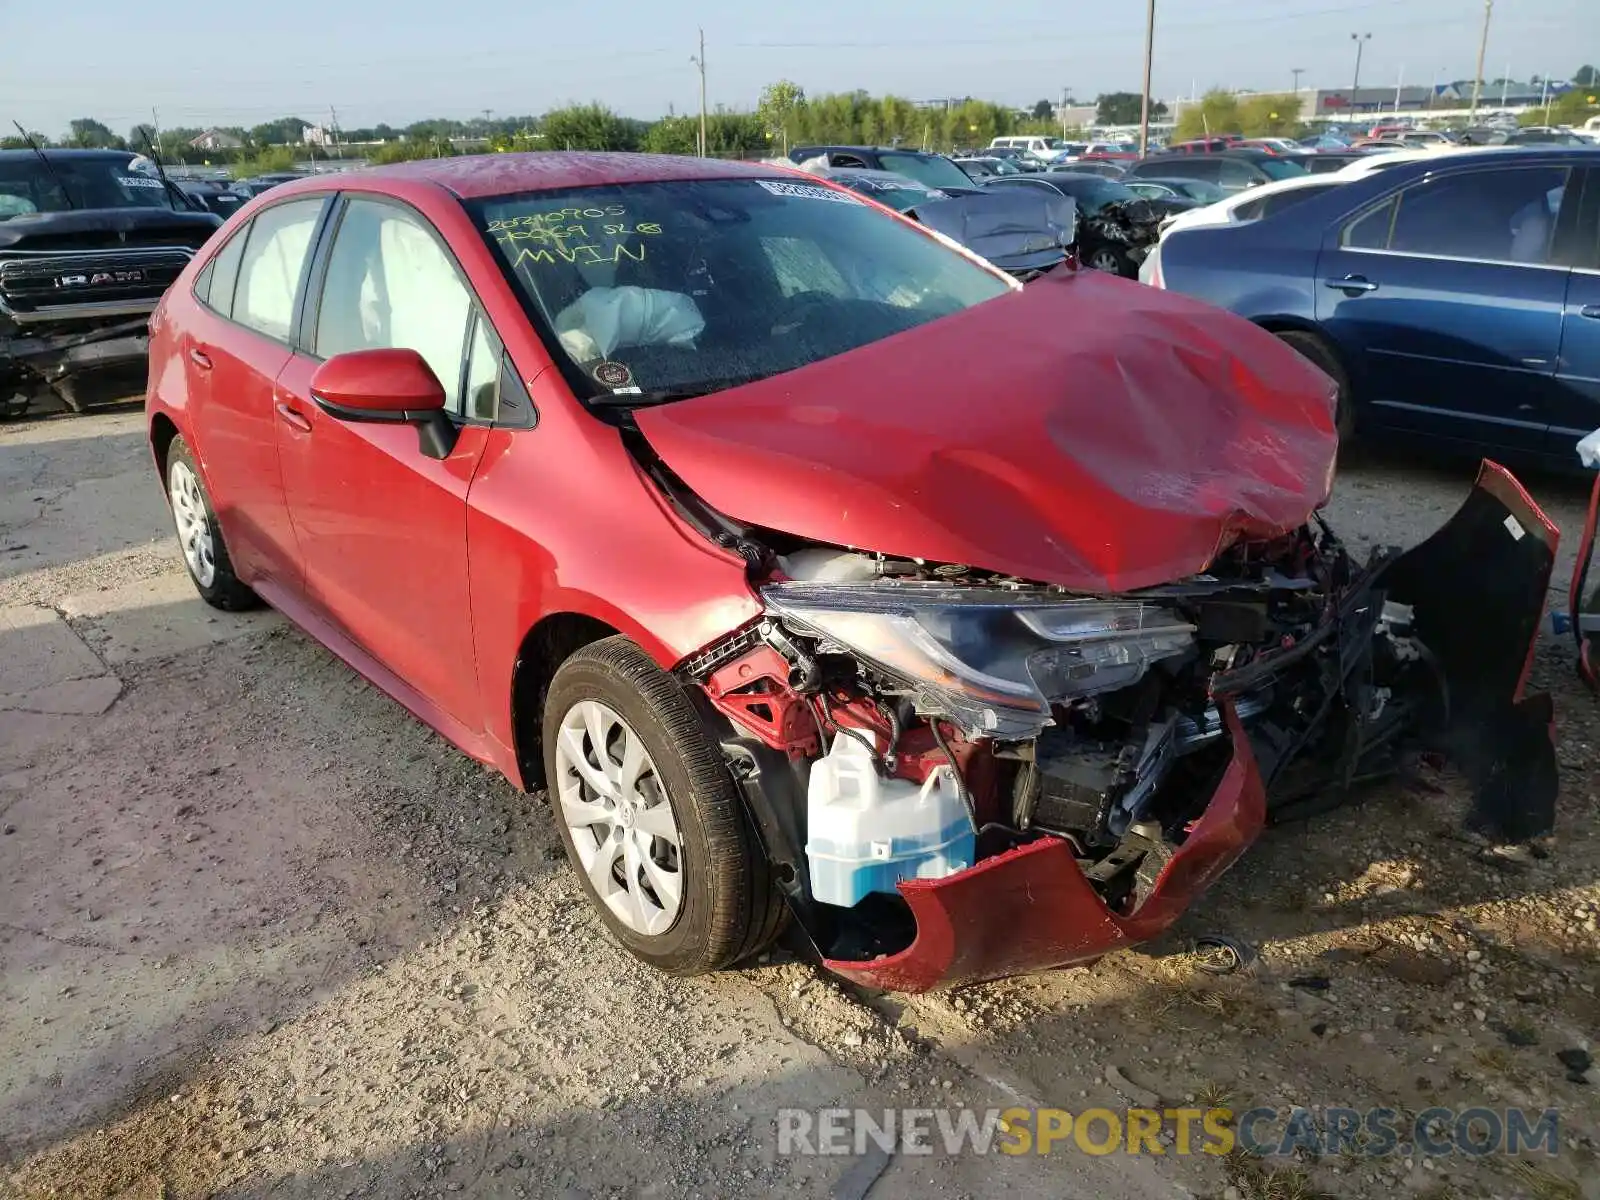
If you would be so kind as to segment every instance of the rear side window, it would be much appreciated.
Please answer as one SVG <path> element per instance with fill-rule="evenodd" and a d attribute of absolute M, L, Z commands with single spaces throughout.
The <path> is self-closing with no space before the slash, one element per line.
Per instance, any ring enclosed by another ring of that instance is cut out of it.
<path fill-rule="evenodd" d="M 212 309 L 224 317 L 231 317 L 237 277 L 250 227 L 246 225 L 235 233 L 209 263 L 196 290 L 196 295 Z"/>
<path fill-rule="evenodd" d="M 1217 177 L 1224 188 L 1236 190 L 1245 188 L 1259 181 L 1263 176 L 1250 163 L 1227 159 L 1208 164 L 1220 168 L 1220 173 Z"/>
<path fill-rule="evenodd" d="M 292 201 L 264 210 L 254 218 L 239 266 L 231 316 L 241 324 L 280 341 L 289 342 L 293 323 L 295 302 L 311 242 L 325 199 L 320 196 L 312 199 Z M 213 277 L 213 293 L 218 283 Z"/>
<path fill-rule="evenodd" d="M 1263 198 L 1259 203 L 1259 216 L 1266 217 L 1299 204 L 1321 193 L 1328 189 L 1319 185 L 1292 188 Z"/>
<path fill-rule="evenodd" d="M 1430 256 L 1541 266 L 1551 261 L 1551 248 L 1569 173 L 1563 167 L 1521 167 L 1466 172 L 1420 181 L 1346 227 L 1342 240 L 1346 247 Z"/>

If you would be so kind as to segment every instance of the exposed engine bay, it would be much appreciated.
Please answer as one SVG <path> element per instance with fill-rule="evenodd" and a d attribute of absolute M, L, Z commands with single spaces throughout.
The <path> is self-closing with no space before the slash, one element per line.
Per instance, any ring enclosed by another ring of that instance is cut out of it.
<path fill-rule="evenodd" d="M 1477 490 L 1436 537 L 1406 553 L 1381 548 L 1360 565 L 1321 518 L 1273 541 L 1236 541 L 1199 575 L 1134 592 L 1094 597 L 960 565 L 898 559 L 748 529 L 719 536 L 745 554 L 766 611 L 760 620 L 680 665 L 680 676 L 701 695 L 799 921 L 834 967 L 902 954 L 919 933 L 902 897 L 905 887 L 942 887 L 1044 840 L 1065 849 L 1112 918 L 1135 916 L 1199 824 L 1242 748 L 1228 732 L 1240 726 L 1264 788 L 1268 821 L 1310 815 L 1348 801 L 1362 785 L 1407 769 L 1425 754 L 1451 758 L 1476 791 L 1469 825 L 1502 840 L 1528 839 L 1551 829 L 1557 787 L 1548 698 L 1521 694 L 1553 555 L 1554 533 L 1508 474 L 1487 464 Z"/>

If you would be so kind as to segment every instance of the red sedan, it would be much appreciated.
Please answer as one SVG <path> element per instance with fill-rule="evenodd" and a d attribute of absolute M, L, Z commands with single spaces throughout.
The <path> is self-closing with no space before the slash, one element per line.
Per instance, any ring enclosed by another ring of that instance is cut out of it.
<path fill-rule="evenodd" d="M 1549 824 L 1555 763 L 1538 700 L 1521 697 L 1521 668 L 1549 569 L 1554 534 L 1512 483 L 1492 473 L 1444 534 L 1407 555 L 1355 564 L 1315 513 L 1333 478 L 1333 383 L 1268 332 L 1177 295 L 1065 266 L 1025 286 L 929 231 L 830 183 L 759 165 L 641 156 L 538 154 L 440 160 L 289 183 L 251 201 L 200 252 L 152 317 L 148 434 L 195 587 L 219 609 L 267 601 L 460 748 L 529 790 L 546 789 L 574 870 L 613 936 L 644 960 L 678 974 L 720 968 L 767 945 L 789 917 L 835 970 L 879 986 L 919 988 L 1086 960 L 1162 929 L 1249 844 L 1268 817 L 1326 801 L 1324 789 L 1383 774 L 1418 744 L 1473 747 L 1482 822 L 1523 833 Z"/>

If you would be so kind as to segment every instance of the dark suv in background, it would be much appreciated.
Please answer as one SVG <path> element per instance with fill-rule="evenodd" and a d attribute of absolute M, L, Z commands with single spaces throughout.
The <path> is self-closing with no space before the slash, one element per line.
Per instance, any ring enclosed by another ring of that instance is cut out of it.
<path fill-rule="evenodd" d="M 49 149 L 0 151 L 0 416 L 18 415 L 41 395 L 53 393 L 72 409 L 80 412 L 88 394 L 82 385 L 92 378 L 108 385 L 107 395 L 124 395 L 144 383 L 148 317 L 169 285 L 222 221 L 126 152 Z"/>

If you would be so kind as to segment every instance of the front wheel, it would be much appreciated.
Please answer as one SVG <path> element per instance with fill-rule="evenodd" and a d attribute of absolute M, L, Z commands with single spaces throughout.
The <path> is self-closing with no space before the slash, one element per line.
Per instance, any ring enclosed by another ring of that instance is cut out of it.
<path fill-rule="evenodd" d="M 1085 264 L 1089 268 L 1124 277 L 1134 277 L 1137 273 L 1130 260 L 1124 253 L 1110 247 L 1099 247 L 1090 253 Z"/>
<path fill-rule="evenodd" d="M 1279 339 L 1329 376 L 1337 386 L 1336 412 L 1334 417 L 1336 430 L 1342 443 L 1348 443 L 1353 437 L 1355 423 L 1349 378 L 1334 350 L 1319 335 L 1307 331 L 1287 330 L 1275 334 Z"/>
<path fill-rule="evenodd" d="M 777 935 L 785 909 L 719 749 L 707 735 L 682 687 L 629 639 L 617 635 L 582 648 L 563 663 L 551 683 L 543 717 L 543 745 L 552 811 L 580 884 L 615 939 L 643 961 L 674 975 L 691 975 L 719 969 L 757 952 Z"/>

